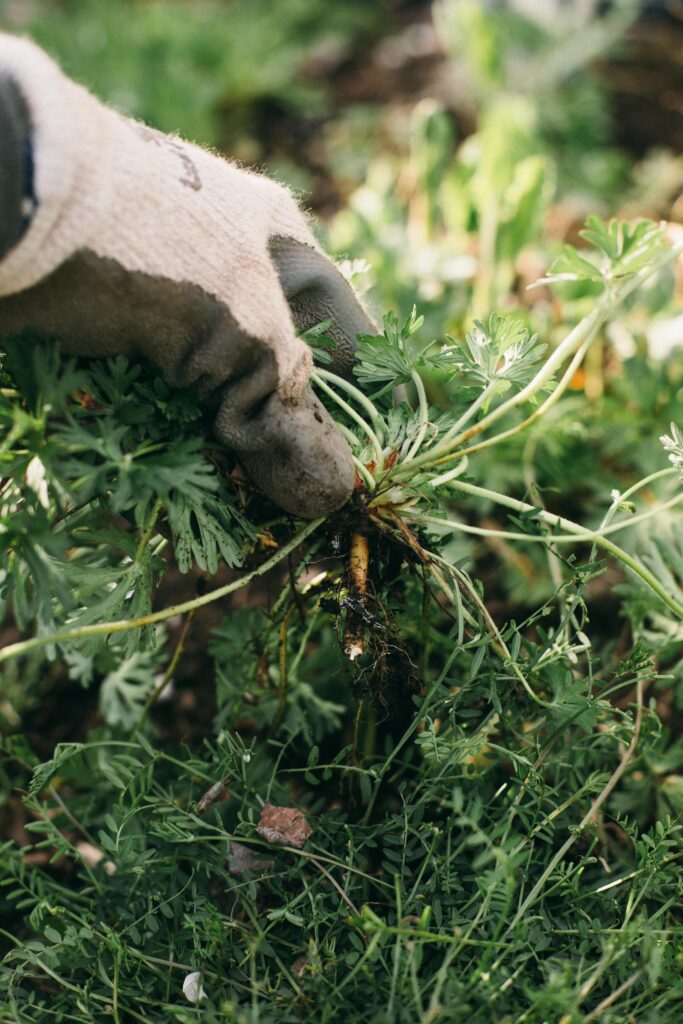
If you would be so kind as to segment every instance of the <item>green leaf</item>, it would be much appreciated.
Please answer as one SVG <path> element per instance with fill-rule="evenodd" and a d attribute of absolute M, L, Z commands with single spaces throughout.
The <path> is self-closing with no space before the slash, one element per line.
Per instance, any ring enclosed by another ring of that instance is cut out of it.
<path fill-rule="evenodd" d="M 420 329 L 425 318 L 417 315 L 415 306 L 411 313 L 401 325 L 395 314 L 390 313 L 385 316 L 383 334 L 378 336 L 360 335 L 357 350 L 357 364 L 354 368 L 354 372 L 361 384 L 374 386 L 382 385 L 381 391 L 395 387 L 410 380 L 412 371 L 420 362 L 420 356 L 412 352 L 408 340 Z"/>
<path fill-rule="evenodd" d="M 332 351 L 335 347 L 336 343 L 333 338 L 326 333 L 332 325 L 332 319 L 327 319 L 301 333 L 300 336 L 311 348 L 316 365 L 328 366 L 332 364 L 333 360 Z"/>
<path fill-rule="evenodd" d="M 538 335 L 531 335 L 523 320 L 491 314 L 488 322 L 476 321 L 473 329 L 468 333 L 464 342 L 453 341 L 450 345 L 444 346 L 438 356 L 430 357 L 430 362 L 445 371 L 450 378 L 458 378 L 459 383 L 482 390 L 490 387 L 493 394 L 500 394 L 513 386 L 519 390 L 532 380 L 540 366 L 547 346 L 538 342 Z"/>
<path fill-rule="evenodd" d="M 28 790 L 29 796 L 33 797 L 38 795 L 66 763 L 74 757 L 81 754 L 85 749 L 85 745 L 81 743 L 61 743 L 56 746 L 52 759 L 35 766 Z"/>
<path fill-rule="evenodd" d="M 2 371 L 8 373 L 18 387 L 31 412 L 38 417 L 43 418 L 53 411 L 60 411 L 66 404 L 71 393 L 85 385 L 86 378 L 84 373 L 78 371 L 74 360 L 64 360 L 55 342 L 45 341 L 32 331 L 28 331 L 17 337 L 3 340 Z"/>
<path fill-rule="evenodd" d="M 138 652 L 123 658 L 103 679 L 100 691 L 100 709 L 105 720 L 110 725 L 129 730 L 135 726 L 139 720 L 146 698 L 155 687 L 158 674 L 162 668 L 166 655 L 161 647 L 157 650 Z"/>
<path fill-rule="evenodd" d="M 172 491 L 165 503 L 179 569 L 187 573 L 195 563 L 202 569 L 213 574 L 218 570 L 219 554 L 227 565 L 233 567 L 241 565 L 247 548 L 254 536 L 254 530 L 229 501 L 228 497 L 221 495 L 221 499 L 206 495 L 194 497 L 178 491 Z"/>
<path fill-rule="evenodd" d="M 552 265 L 549 273 L 541 283 L 552 283 L 562 281 L 589 281 L 605 284 L 610 281 L 628 278 L 651 264 L 663 250 L 664 240 L 664 227 L 649 220 L 641 220 L 634 222 L 621 221 L 614 218 L 607 222 L 596 216 L 587 218 L 587 227 L 579 233 L 593 247 L 584 256 L 572 246 L 564 246 L 562 254 Z"/>

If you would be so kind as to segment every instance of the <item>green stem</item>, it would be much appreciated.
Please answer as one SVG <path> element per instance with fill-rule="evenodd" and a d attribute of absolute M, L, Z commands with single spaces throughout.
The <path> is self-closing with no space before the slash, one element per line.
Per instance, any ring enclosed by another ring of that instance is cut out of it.
<path fill-rule="evenodd" d="M 319 376 L 320 371 L 316 371 L 311 375 L 311 380 L 315 384 L 343 409 L 346 414 L 366 433 L 374 450 L 378 468 L 383 468 L 384 463 L 382 443 L 372 427 L 339 395 Z M 335 380 L 342 381 L 341 377 Z M 330 376 L 335 377 L 332 373 Z"/>
<path fill-rule="evenodd" d="M 491 490 L 461 481 L 457 487 L 466 493 L 487 499 L 516 511 L 536 513 L 537 517 L 552 526 L 560 525 L 569 532 L 584 540 L 593 540 L 620 560 L 645 582 L 661 599 L 664 603 L 680 617 L 683 618 L 683 605 L 669 595 L 654 575 L 625 551 L 610 541 L 579 525 L 562 517 L 551 514 L 538 509 L 534 506 Z"/>
<path fill-rule="evenodd" d="M 414 515 L 424 521 L 437 525 L 441 524 L 460 531 L 479 536 L 488 536 L 500 539 L 526 541 L 534 543 L 555 544 L 575 544 L 589 541 L 593 541 L 597 544 L 607 535 L 640 523 L 667 510 L 683 503 L 683 492 L 661 505 L 602 529 L 592 531 L 588 529 L 580 534 L 576 532 L 564 534 L 549 534 L 539 535 L 477 527 L 451 520 L 445 520 L 435 516 L 425 516 L 414 510 L 406 509 L 405 515 Z M 549 513 L 543 514 L 544 510 L 537 507 L 538 519 L 550 525 L 563 525 L 566 529 L 569 521 Z"/>
<path fill-rule="evenodd" d="M 553 705 L 536 694 L 512 655 L 503 637 L 485 605 L 468 576 L 456 567 L 452 565 L 451 572 L 455 580 L 465 588 L 470 599 L 478 610 L 492 639 L 492 644 L 504 664 L 509 666 L 528 695 L 538 706 L 552 709 Z"/>
<path fill-rule="evenodd" d="M 639 680 L 637 686 L 637 709 L 633 732 L 629 746 L 623 755 L 616 769 L 577 827 L 554 856 L 517 911 L 508 928 L 508 932 L 512 931 L 542 891 L 545 884 L 589 823 L 594 819 L 597 812 L 611 793 L 625 771 L 635 752 L 640 734 L 642 721 L 642 681 Z"/>
<path fill-rule="evenodd" d="M 114 1024 L 120 1024 L 120 1018 L 118 1010 L 119 985 L 120 967 L 120 958 L 118 953 L 116 953 L 114 961 L 114 975 L 112 997 L 112 1013 L 114 1021 Z"/>
<path fill-rule="evenodd" d="M 152 507 L 148 521 L 141 536 L 135 555 L 135 563 L 139 563 L 143 557 L 152 535 L 160 512 L 162 507 L 162 501 L 160 497 L 157 497 Z"/>
<path fill-rule="evenodd" d="M 558 384 L 545 401 L 524 420 L 507 430 L 497 434 L 492 437 L 462 449 L 462 454 L 468 454 L 493 446 L 522 432 L 546 414 L 557 402 L 567 389 L 580 365 L 598 330 L 597 325 L 595 330 L 589 335 L 579 348 L 564 372 Z"/>
<path fill-rule="evenodd" d="M 466 471 L 468 464 L 468 458 L 465 454 L 457 463 L 456 466 L 436 477 L 432 478 L 429 482 L 429 486 L 435 489 L 455 480 Z"/>
<path fill-rule="evenodd" d="M 373 428 L 381 440 L 384 441 L 384 425 L 381 415 L 371 400 L 357 387 L 344 378 L 321 368 L 316 368 L 313 372 L 311 378 L 316 384 L 325 381 L 344 391 L 358 403 L 369 415 Z"/>
<path fill-rule="evenodd" d="M 184 651 L 187 634 L 198 610 L 194 609 L 188 616 L 182 628 L 181 633 L 169 663 L 160 680 L 148 696 L 143 707 L 133 733 L 133 738 L 137 737 L 151 709 L 157 701 L 170 681 Z"/>
<path fill-rule="evenodd" d="M 426 572 L 423 572 L 423 577 L 422 584 L 423 588 L 422 609 L 421 634 L 420 651 L 420 678 L 424 686 L 426 682 L 429 662 L 430 636 L 430 617 L 431 593 L 428 585 Z"/>
<path fill-rule="evenodd" d="M 571 638 L 570 627 L 573 626 L 578 631 L 579 627 L 576 617 L 571 614 L 567 615 L 568 597 L 563 585 L 564 581 L 561 559 L 557 552 L 551 545 L 546 545 L 545 554 L 549 572 L 555 589 L 555 598 L 557 602 L 560 615 L 560 622 L 557 634 L 558 639 L 562 642 L 570 643 Z M 526 490 L 534 503 L 545 510 L 546 506 L 537 483 L 534 465 L 535 454 L 542 438 L 541 431 L 527 437 L 523 452 L 523 474 Z M 543 532 L 548 535 L 548 528 Z"/>
<path fill-rule="evenodd" d="M 372 492 L 376 487 L 376 481 L 365 465 L 352 452 L 352 458 L 355 467 L 359 475 L 363 480 L 369 492 Z"/>
<path fill-rule="evenodd" d="M 413 465 L 436 462 L 438 458 L 448 455 L 472 437 L 488 428 L 514 408 L 532 398 L 551 378 L 559 366 L 591 337 L 604 322 L 612 308 L 610 304 L 604 296 L 594 310 L 577 325 L 551 355 L 530 383 L 509 399 L 499 405 L 475 424 L 454 436 L 448 436 L 428 452 L 415 461 Z"/>
<path fill-rule="evenodd" d="M 370 472 L 358 457 L 354 454 L 352 450 L 351 455 L 356 469 L 370 491 L 374 490 L 376 486 L 376 481 Z M 336 426 L 346 439 L 351 449 L 359 444 L 358 439 L 346 425 L 337 422 Z"/>
<path fill-rule="evenodd" d="M 284 559 L 316 530 L 325 519 L 319 518 L 310 522 L 286 544 L 261 565 L 239 579 L 199 597 L 138 618 L 104 623 L 97 623 L 65 630 L 8 645 L 0 650 L 0 663 L 34 649 L 54 644 L 66 642 L 88 636 L 122 632 L 160 622 L 172 617 L 190 612 L 195 609 L 211 603 L 247 585 L 253 580 L 263 575 Z"/>
<path fill-rule="evenodd" d="M 495 391 L 495 387 L 498 381 L 493 379 L 484 389 L 478 397 L 461 416 L 458 420 L 448 431 L 441 440 L 436 448 L 447 448 L 453 438 L 457 437 L 460 431 L 466 426 L 479 410 L 483 406 L 489 401 Z"/>
<path fill-rule="evenodd" d="M 451 934 L 434 932 L 424 929 L 411 929 L 388 925 L 383 922 L 379 926 L 374 920 L 371 926 L 373 930 L 380 930 L 385 934 L 398 936 L 413 940 L 417 939 L 428 942 L 452 944 L 456 942 L 463 945 L 475 947 L 483 946 L 487 947 L 491 945 L 489 939 L 464 939 L 458 934 Z"/>
<path fill-rule="evenodd" d="M 412 369 L 411 376 L 417 392 L 419 404 L 419 428 L 417 436 L 403 462 L 408 463 L 416 456 L 422 444 L 429 425 L 429 411 L 427 398 L 425 388 L 422 380 L 418 372 Z"/>
<path fill-rule="evenodd" d="M 620 503 L 625 501 L 638 491 L 655 481 L 678 472 L 675 467 L 668 467 L 652 473 L 638 481 L 615 499 L 613 501 L 602 520 L 599 529 L 601 534 L 604 534 L 612 518 L 618 509 Z M 592 562 L 595 557 L 595 545 L 591 557 Z M 668 504 L 660 508 L 667 508 Z M 622 525 L 628 525 L 627 521 Z"/>
<path fill-rule="evenodd" d="M 288 681 L 287 654 L 288 632 L 289 623 L 293 615 L 297 610 L 297 604 L 292 602 L 282 621 L 279 632 L 278 649 L 278 703 L 275 715 L 269 730 L 269 735 L 274 736 L 279 729 L 284 719 L 286 708 Z"/>
<path fill-rule="evenodd" d="M 600 546 L 620 560 L 645 582 L 660 598 L 666 606 L 676 614 L 679 618 L 683 619 L 683 604 L 669 595 L 653 574 L 621 548 L 608 540 L 598 542 Z"/>

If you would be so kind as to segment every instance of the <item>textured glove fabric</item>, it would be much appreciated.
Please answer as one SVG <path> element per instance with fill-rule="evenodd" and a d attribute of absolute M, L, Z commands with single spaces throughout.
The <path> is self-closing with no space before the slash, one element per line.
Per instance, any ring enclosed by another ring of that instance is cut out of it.
<path fill-rule="evenodd" d="M 172 387 L 196 383 L 216 410 L 215 433 L 238 454 L 249 476 L 284 509 L 309 517 L 334 511 L 349 497 L 355 476 L 348 448 L 307 383 L 311 365 L 309 349 L 296 335 L 293 315 L 301 329 L 332 316 L 340 368 L 348 367 L 357 334 L 374 328 L 345 279 L 319 249 L 296 202 L 284 187 L 175 137 L 166 136 L 118 114 L 69 79 L 43 51 L 28 41 L 0 34 L 0 74 L 20 92 L 30 121 L 36 207 L 29 226 L 0 262 L 0 334 L 15 333 L 29 327 L 58 338 L 64 351 L 90 357 L 121 353 L 142 356 L 154 364 Z"/>

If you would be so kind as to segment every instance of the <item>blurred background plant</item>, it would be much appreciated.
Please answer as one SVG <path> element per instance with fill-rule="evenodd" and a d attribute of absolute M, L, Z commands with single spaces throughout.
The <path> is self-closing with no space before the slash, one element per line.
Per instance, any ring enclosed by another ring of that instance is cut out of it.
<path fill-rule="evenodd" d="M 513 522 L 491 497 L 452 489 L 445 503 L 450 519 L 482 532 L 420 533 L 475 589 L 462 599 L 474 622 L 430 596 L 418 562 L 374 535 L 371 546 L 371 599 L 360 605 L 344 567 L 361 507 L 316 534 L 306 556 L 291 524 L 232 478 L 230 455 L 202 442 L 204 423 L 194 394 L 176 394 L 123 360 L 104 368 L 62 362 L 43 346 L 29 362 L 7 343 L 2 368 L 3 645 L 17 641 L 19 628 L 41 634 L 172 608 L 164 623 L 27 652 L 0 665 L 2 940 L 0 1015 L 9 1021 L 298 1021 L 318 1018 L 433 1023 L 458 1012 L 478 1022 L 680 1020 L 683 643 L 680 620 L 614 560 L 499 536 L 538 529 L 522 511 Z M 378 317 L 393 309 L 384 338 L 392 373 L 370 361 L 358 383 L 387 416 L 387 440 L 412 451 L 421 428 L 416 412 L 393 412 L 375 395 L 414 359 L 426 394 L 408 373 L 401 383 L 418 413 L 423 399 L 456 423 L 477 401 L 476 348 L 500 337 L 491 312 L 547 345 L 546 356 L 593 313 L 605 282 L 582 228 L 588 215 L 665 219 L 671 241 L 680 240 L 683 180 L 682 5 L 588 0 L 358 0 L 0 0 L 0 28 L 30 33 L 103 98 L 164 130 L 176 130 L 287 180 L 319 215 L 321 238 L 345 265 Z M 503 422 L 511 437 L 477 453 L 469 468 L 487 488 L 595 528 L 607 514 L 631 515 L 629 487 L 674 463 L 683 400 L 683 320 L 680 275 L 669 265 L 610 313 L 553 409 L 522 433 L 514 408 Z M 683 601 L 681 511 L 659 509 L 679 488 L 672 472 L 637 492 L 638 510 L 658 510 L 617 538 L 661 581 L 672 601 Z M 271 846 L 255 828 L 266 802 L 305 807 L 315 831 L 305 849 Z M 347 626 L 359 621 L 382 656 L 350 663 L 343 650 Z M 237 591 L 235 568 L 252 569 L 267 559 L 287 565 Z M 438 357 L 445 343 L 470 370 L 466 388 Z M 208 998 L 192 1005 L 181 984 L 198 970 Z M 519 687 L 516 663 L 530 666 L 539 704 Z M 527 287 L 552 269 L 571 278 Z M 511 657 L 506 662 L 490 636 L 492 621 Z"/>

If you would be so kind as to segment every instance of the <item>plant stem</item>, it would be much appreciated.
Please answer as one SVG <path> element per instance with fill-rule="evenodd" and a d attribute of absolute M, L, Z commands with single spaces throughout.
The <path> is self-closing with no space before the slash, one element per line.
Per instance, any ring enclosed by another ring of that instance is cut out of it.
<path fill-rule="evenodd" d="M 637 575 L 660 597 L 664 603 L 680 617 L 683 618 L 683 604 L 670 596 L 654 575 L 625 551 L 604 537 L 562 517 L 542 511 L 527 503 L 485 488 L 461 481 L 457 484 L 459 489 L 470 494 L 488 499 L 496 503 L 520 512 L 535 512 L 538 518 L 552 526 L 561 526 L 569 532 L 584 540 L 594 540 L 600 546 L 614 555 L 626 565 Z M 550 538 L 540 538 L 547 542 Z M 443 524 L 443 519 L 436 522 Z"/>
<path fill-rule="evenodd" d="M 291 618 L 297 608 L 296 604 L 292 602 L 284 617 L 280 627 L 278 641 L 278 706 L 269 730 L 269 736 L 275 735 L 283 722 L 286 710 L 286 705 L 288 682 L 287 655 L 288 629 Z"/>
<path fill-rule="evenodd" d="M 413 464 L 435 463 L 438 457 L 446 456 L 472 437 L 482 432 L 517 406 L 534 397 L 537 393 L 551 378 L 558 367 L 589 339 L 593 337 L 606 318 L 613 307 L 604 296 L 591 313 L 577 324 L 546 361 L 531 382 L 510 398 L 496 407 L 474 425 L 454 436 L 448 436 Z"/>
<path fill-rule="evenodd" d="M 417 454 L 422 444 L 429 425 L 429 411 L 427 398 L 425 388 L 422 380 L 418 372 L 412 369 L 411 376 L 417 392 L 419 404 L 419 417 L 420 423 L 418 433 L 416 438 L 408 453 L 403 461 L 405 463 L 410 462 Z"/>
<path fill-rule="evenodd" d="M 646 967 L 641 966 L 634 972 L 620 985 L 604 999 L 590 1012 L 582 1019 L 581 1024 L 586 1024 L 602 1016 L 603 1012 L 616 1002 L 628 989 L 646 973 Z"/>
<path fill-rule="evenodd" d="M 380 439 L 384 441 L 384 423 L 381 415 L 375 405 L 361 390 L 344 378 L 318 367 L 313 371 L 311 379 L 318 384 L 322 381 L 327 381 L 344 391 L 358 403 L 369 415 L 373 428 Z"/>
<path fill-rule="evenodd" d="M 547 534 L 539 535 L 477 527 L 451 520 L 446 520 L 433 516 L 423 516 L 418 512 L 406 508 L 406 514 L 413 515 L 433 524 L 443 524 L 466 533 L 482 536 L 488 536 L 508 540 L 516 540 L 550 544 L 573 544 L 590 541 L 597 543 L 608 534 L 614 533 L 658 515 L 662 512 L 683 503 L 683 492 L 668 501 L 628 519 L 594 531 L 587 529 L 580 534 L 576 531 L 569 534 Z M 538 518 L 551 525 L 562 525 L 569 530 L 568 521 L 549 513 L 542 514 L 545 510 L 537 508 Z M 585 530 L 577 525 L 577 529 Z"/>
<path fill-rule="evenodd" d="M 177 643 L 170 661 L 159 682 L 147 697 L 134 731 L 133 738 L 137 736 L 150 711 L 170 681 L 181 657 L 185 648 L 185 641 L 190 627 L 197 613 L 197 609 L 193 609 L 189 614 L 183 626 Z"/>
<path fill-rule="evenodd" d="M 383 468 L 384 462 L 382 443 L 372 427 L 343 399 L 319 376 L 320 371 L 316 371 L 311 375 L 311 380 L 345 411 L 344 412 L 367 434 L 375 453 L 375 457 L 378 468 Z M 335 380 L 342 381 L 341 377 Z M 335 377 L 332 373 L 330 376 Z"/>
<path fill-rule="evenodd" d="M 461 450 L 463 454 L 468 454 L 493 446 L 522 432 L 546 414 L 557 402 L 564 393 L 571 382 L 597 332 L 597 326 L 579 348 L 565 370 L 559 382 L 553 391 L 540 406 L 524 420 L 509 429 Z M 436 460 L 436 465 L 446 459 Z"/>
<path fill-rule="evenodd" d="M 365 465 L 352 453 L 352 459 L 359 476 L 363 481 L 369 492 L 372 492 L 376 487 L 376 481 Z"/>
<path fill-rule="evenodd" d="M 484 603 L 467 575 L 454 566 L 450 569 L 453 577 L 460 587 L 464 588 L 470 599 L 481 615 L 492 641 L 492 645 L 505 665 L 508 664 L 530 698 L 538 705 L 545 708 L 552 708 L 553 704 L 540 697 L 536 694 L 509 650 L 502 635 Z"/>
<path fill-rule="evenodd" d="M 426 572 L 423 571 L 423 578 L 422 583 L 423 587 L 422 610 L 421 632 L 420 667 L 420 678 L 424 687 L 426 682 L 429 663 L 430 631 L 430 615 L 431 593 L 428 585 Z"/>
<path fill-rule="evenodd" d="M 620 547 L 607 540 L 602 540 L 597 543 L 620 560 L 646 583 L 660 598 L 666 606 L 676 614 L 679 618 L 683 619 L 683 604 L 670 596 L 652 573 L 639 563 Z"/>
<path fill-rule="evenodd" d="M 427 568 L 450 603 L 456 605 L 460 611 L 454 591 L 449 587 L 435 563 L 440 560 L 433 553 L 425 551 L 399 515 L 392 513 L 392 520 L 400 536 L 407 541 L 408 545 L 417 555 L 420 560 Z M 442 562 L 448 572 L 452 574 L 452 569 L 449 563 Z"/>
<path fill-rule="evenodd" d="M 620 503 L 624 502 L 639 490 L 647 486 L 654 481 L 670 475 L 677 474 L 678 470 L 672 466 L 654 472 L 643 478 L 635 483 L 622 494 L 615 498 L 606 513 L 601 522 L 599 530 L 602 535 L 608 531 L 606 530 L 613 516 L 618 509 Z M 670 502 L 653 511 L 653 513 L 669 506 Z M 628 520 L 619 525 L 629 525 Z"/>
<path fill-rule="evenodd" d="M 483 406 L 489 401 L 495 391 L 495 385 L 499 382 L 493 379 L 484 389 L 477 398 L 460 417 L 456 423 L 449 429 L 439 443 L 438 448 L 444 447 L 445 448 L 449 445 L 453 438 L 457 437 L 459 433 L 480 409 Z"/>
<path fill-rule="evenodd" d="M 565 390 L 575 369 L 602 325 L 630 294 L 636 290 L 649 278 L 683 254 L 683 242 L 668 249 L 656 260 L 622 284 L 606 290 L 591 313 L 579 322 L 552 353 L 530 383 L 471 427 L 454 437 L 449 437 L 446 445 L 444 439 L 428 452 L 412 461 L 409 473 L 418 465 L 432 465 L 446 460 L 448 455 L 472 437 L 482 432 L 510 411 L 536 395 L 571 354 L 575 356 L 557 388 L 545 403 L 528 420 L 491 440 L 493 444 L 523 429 L 545 412 Z M 396 478 L 401 476 L 401 467 L 397 467 Z"/>
<path fill-rule="evenodd" d="M 548 544 L 545 549 L 545 554 L 549 572 L 555 588 L 555 594 L 560 615 L 560 625 L 558 631 L 559 640 L 569 643 L 571 638 L 570 627 L 579 628 L 576 618 L 571 614 L 567 615 L 568 600 L 563 585 L 564 581 L 561 558 L 552 546 Z M 534 465 L 534 458 L 542 436 L 539 431 L 527 437 L 524 447 L 523 456 L 523 475 L 526 489 L 534 504 L 546 510 L 542 494 L 537 483 Z M 548 536 L 549 532 L 546 528 L 543 532 Z"/>
<path fill-rule="evenodd" d="M 352 451 L 351 456 L 359 475 L 363 480 L 369 491 L 375 490 L 376 485 L 376 481 L 368 469 L 356 455 Z M 336 422 L 336 426 L 346 439 L 352 449 L 358 445 L 358 439 L 346 425 Z"/>
<path fill-rule="evenodd" d="M 135 556 L 135 562 L 139 563 L 142 559 L 148 544 L 152 536 L 162 505 L 161 497 L 157 497 L 153 504 L 147 523 L 141 535 Z"/>
<path fill-rule="evenodd" d="M 456 479 L 464 473 L 468 465 L 468 460 L 467 456 L 463 456 L 454 467 L 439 476 L 432 478 L 429 482 L 429 486 L 435 489 Z"/>
<path fill-rule="evenodd" d="M 630 744 L 621 759 L 618 766 L 577 827 L 554 856 L 519 908 L 509 926 L 508 931 L 512 930 L 532 905 L 557 866 L 563 859 L 615 787 L 625 771 L 635 752 L 640 734 L 643 708 L 642 701 L 642 680 L 638 682 L 636 719 Z"/>
<path fill-rule="evenodd" d="M 263 575 L 284 559 L 304 541 L 320 526 L 324 519 L 319 518 L 310 522 L 287 543 L 261 565 L 239 579 L 199 597 L 135 619 L 93 624 L 64 630 L 8 645 L 0 650 L 0 662 L 19 656 L 31 650 L 53 644 L 66 642 L 88 636 L 122 632 L 160 622 L 177 615 L 181 615 L 211 603 L 247 585 L 255 579 Z"/>

